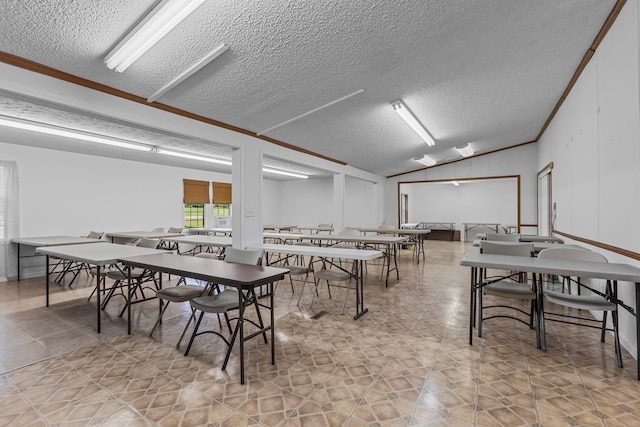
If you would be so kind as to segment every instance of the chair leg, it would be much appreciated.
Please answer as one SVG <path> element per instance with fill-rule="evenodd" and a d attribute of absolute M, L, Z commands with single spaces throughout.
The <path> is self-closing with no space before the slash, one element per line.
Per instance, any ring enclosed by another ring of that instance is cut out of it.
<path fill-rule="evenodd" d="M 341 314 L 344 315 L 345 310 L 348 298 L 349 292 L 351 288 L 349 285 L 347 285 L 346 290 L 346 294 L 345 299 L 343 303 Z"/>
<path fill-rule="evenodd" d="M 153 334 L 158 325 L 161 323 L 162 319 L 163 316 L 169 304 L 169 300 L 168 302 L 167 300 L 162 310 L 159 314 L 158 318 L 155 323 L 152 329 L 149 334 L 150 337 L 154 335 Z"/>
<path fill-rule="evenodd" d="M 478 337 L 482 339 L 483 318 L 483 291 L 481 287 L 478 291 L 479 310 L 478 321 Z"/>
<path fill-rule="evenodd" d="M 297 303 L 297 306 L 301 305 L 300 304 L 301 299 L 304 292 L 305 287 L 307 282 L 308 272 L 307 275 L 305 278 L 305 280 L 301 289 Z"/>
<path fill-rule="evenodd" d="M 605 343 L 606 332 L 606 328 L 607 322 L 608 313 L 609 312 L 605 311 L 603 313 L 603 318 L 601 324 L 601 340 L 600 338 L 601 343 Z M 612 314 L 612 319 L 613 317 L 613 312 Z"/>
<path fill-rule="evenodd" d="M 310 307 L 312 307 L 315 300 L 316 295 L 318 295 L 318 290 L 319 280 L 314 278 L 314 283 L 315 287 L 311 302 Z"/>
<path fill-rule="evenodd" d="M 196 310 L 192 308 L 191 311 L 191 315 L 181 334 L 181 335 L 176 345 L 176 348 L 179 349 L 182 341 L 188 328 L 192 321 L 195 321 L 195 312 Z"/>
<path fill-rule="evenodd" d="M 619 368 L 623 368 L 623 364 L 622 359 L 620 343 L 618 325 L 619 327 L 619 321 L 618 314 L 617 310 L 612 312 L 612 318 L 614 330 L 614 334 L 615 348 L 617 359 L 617 364 Z"/>
<path fill-rule="evenodd" d="M 197 331 L 200 325 L 205 313 L 202 311 L 200 314 L 196 323 L 189 342 L 185 351 L 184 356 L 187 356 L 189 352 L 194 340 L 197 333 Z"/>

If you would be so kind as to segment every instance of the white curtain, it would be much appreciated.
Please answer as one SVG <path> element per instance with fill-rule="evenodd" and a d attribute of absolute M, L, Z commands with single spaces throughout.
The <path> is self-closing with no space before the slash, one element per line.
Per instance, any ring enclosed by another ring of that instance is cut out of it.
<path fill-rule="evenodd" d="M 0 281 L 6 281 L 10 278 L 17 277 L 17 248 L 9 241 L 13 238 L 19 237 L 19 210 L 18 187 L 18 178 L 17 165 L 15 161 L 6 161 L 0 160 Z"/>

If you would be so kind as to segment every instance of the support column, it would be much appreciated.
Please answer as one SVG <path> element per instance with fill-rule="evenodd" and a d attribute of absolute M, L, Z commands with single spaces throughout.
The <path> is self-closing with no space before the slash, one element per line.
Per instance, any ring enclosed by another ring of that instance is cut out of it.
<path fill-rule="evenodd" d="M 345 174 L 341 173 L 337 173 L 333 175 L 333 210 L 334 208 L 333 217 L 333 229 L 337 232 L 344 230 L 345 226 L 344 222 L 345 216 L 345 205 L 346 181 Z"/>
<path fill-rule="evenodd" d="M 262 150 L 252 147 L 244 147 L 233 151 L 232 159 L 232 202 L 233 208 L 232 225 L 233 231 L 232 236 L 234 248 L 244 248 L 261 244 L 263 240 L 262 205 Z"/>

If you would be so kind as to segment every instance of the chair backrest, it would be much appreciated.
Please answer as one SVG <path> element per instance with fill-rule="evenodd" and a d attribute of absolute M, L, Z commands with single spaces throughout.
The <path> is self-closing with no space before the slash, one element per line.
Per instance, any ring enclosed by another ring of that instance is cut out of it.
<path fill-rule="evenodd" d="M 598 262 L 607 263 L 608 261 L 606 257 L 602 254 L 584 249 L 571 247 L 564 247 L 559 244 L 557 248 L 548 248 L 539 252 L 538 257 L 550 259 L 548 258 L 567 260 Z"/>
<path fill-rule="evenodd" d="M 333 226 L 333 224 L 331 223 L 320 223 L 319 222 L 318 227 L 325 228 L 332 228 Z"/>
<path fill-rule="evenodd" d="M 140 241 L 137 246 L 147 248 L 157 248 L 161 240 L 157 239 L 141 238 Z"/>
<path fill-rule="evenodd" d="M 96 239 L 100 239 L 103 237 L 104 233 L 105 232 L 100 232 L 92 231 L 88 233 L 87 238 Z"/>
<path fill-rule="evenodd" d="M 154 232 L 164 232 L 164 228 L 162 227 L 158 227 L 156 228 L 155 228 L 151 231 Z"/>
<path fill-rule="evenodd" d="M 486 240 L 491 241 L 507 241 L 518 242 L 520 239 L 520 234 L 517 233 L 509 234 L 508 234 L 486 233 Z"/>
<path fill-rule="evenodd" d="M 338 235 L 349 236 L 359 236 L 360 234 L 360 232 L 356 229 L 346 229 L 339 232 Z"/>
<path fill-rule="evenodd" d="M 168 233 L 182 233 L 183 229 L 184 228 L 180 228 L 170 227 L 169 226 Z"/>
<path fill-rule="evenodd" d="M 481 253 L 488 254 L 519 256 L 533 256 L 534 248 L 532 243 L 519 242 L 515 243 L 509 242 L 495 242 L 484 240 L 480 241 L 480 247 Z"/>
<path fill-rule="evenodd" d="M 205 252 L 202 252 L 195 254 L 194 257 L 205 258 L 218 260 L 220 257 L 218 254 Z"/>
<path fill-rule="evenodd" d="M 238 263 L 254 265 L 261 265 L 264 251 L 261 249 L 250 250 L 248 249 L 241 249 L 230 247 L 226 247 L 224 254 L 224 261 L 232 263 Z"/>

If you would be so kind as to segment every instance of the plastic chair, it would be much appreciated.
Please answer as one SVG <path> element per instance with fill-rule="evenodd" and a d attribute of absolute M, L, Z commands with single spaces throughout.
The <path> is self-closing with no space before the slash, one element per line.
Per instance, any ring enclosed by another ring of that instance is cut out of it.
<path fill-rule="evenodd" d="M 207 333 L 212 333 L 220 337 L 224 341 L 228 348 L 227 354 L 223 363 L 222 370 L 226 368 L 229 356 L 237 335 L 238 327 L 242 327 L 238 321 L 232 333 L 230 320 L 227 313 L 231 310 L 239 309 L 239 300 L 242 299 L 244 307 L 251 305 L 255 306 L 258 319 L 257 323 L 252 320 L 245 317 L 243 320 L 253 324 L 260 329 L 264 329 L 264 326 L 258 304 L 257 297 L 254 290 L 243 291 L 243 295 L 239 295 L 237 290 L 233 289 L 226 289 L 217 294 L 197 297 L 190 300 L 190 305 L 194 311 L 201 311 L 197 320 L 188 345 L 183 355 L 187 356 L 194 341 L 195 337 Z M 262 265 L 263 250 L 245 250 L 229 247 L 225 251 L 224 262 L 258 265 Z M 224 314 L 228 328 L 232 336 L 228 340 L 221 332 L 213 330 L 198 332 L 201 323 L 205 313 L 209 313 Z M 263 335 L 265 343 L 267 343 L 266 331 Z"/>
<path fill-rule="evenodd" d="M 578 310 L 603 311 L 602 320 L 598 320 L 592 316 L 586 317 L 582 315 L 576 316 L 561 313 L 545 312 L 545 320 L 599 329 L 601 330 L 601 342 L 605 343 L 606 330 L 614 332 L 615 348 L 618 367 L 623 368 L 621 353 L 618 327 L 619 323 L 618 318 L 617 304 L 609 300 L 612 291 L 611 282 L 607 280 L 605 292 L 598 291 L 581 282 L 579 278 L 563 277 L 563 284 L 565 280 L 569 283 L 569 293 L 558 292 L 551 290 L 543 289 L 543 295 L 549 302 Z M 607 263 L 608 259 L 601 254 L 583 249 L 560 246 L 556 248 L 548 248 L 543 250 L 538 254 L 538 258 L 559 259 L 570 261 L 581 261 Z M 570 290 L 572 282 L 580 288 L 585 288 L 591 291 L 591 295 L 584 295 L 580 292 L 576 294 L 571 294 Z M 613 328 L 607 328 L 607 312 L 611 312 Z M 583 323 L 553 318 L 556 317 L 571 318 L 582 321 Z M 597 323 L 597 326 L 589 323 Z"/>
<path fill-rule="evenodd" d="M 144 288 L 143 283 L 154 281 L 154 290 L 158 291 L 158 285 L 156 281 L 154 273 L 148 270 L 139 268 L 131 268 L 129 273 L 126 269 L 115 266 L 116 268 L 108 269 L 105 276 L 115 281 L 109 290 L 102 306 L 103 311 L 114 295 L 116 290 L 120 289 L 120 293 L 127 301 L 119 316 L 122 316 L 126 311 L 127 305 L 130 304 L 129 297 L 125 296 L 122 289 L 126 287 L 129 277 L 135 280 L 135 284 L 131 290 L 132 295 L 140 291 L 143 300 L 147 298 L 144 293 Z M 160 241 L 156 239 L 141 238 L 136 246 L 148 248 L 158 248 Z"/>
<path fill-rule="evenodd" d="M 528 283 L 526 273 L 518 272 L 512 272 L 505 275 L 493 277 L 486 277 L 486 268 L 483 273 L 482 282 L 479 286 L 479 292 L 477 293 L 479 310 L 478 323 L 478 336 L 482 338 L 484 321 L 495 318 L 510 318 L 527 325 L 536 332 L 536 340 L 538 349 L 542 347 L 541 325 L 543 314 L 538 303 L 538 296 L 534 281 L 532 286 Z M 528 257 L 532 256 L 534 249 L 532 243 L 501 244 L 503 243 L 483 240 L 480 247 L 482 253 L 491 254 Z M 531 301 L 530 313 L 514 305 L 507 305 L 499 302 L 484 306 L 484 295 L 490 295 L 504 299 Z M 528 316 L 527 322 L 517 315 L 497 314 L 485 316 L 484 311 L 497 308 L 508 308 Z"/>
<path fill-rule="evenodd" d="M 491 241 L 506 241 L 519 242 L 520 238 L 520 234 L 516 233 L 508 234 L 486 233 L 486 239 L 484 240 Z"/>
<path fill-rule="evenodd" d="M 172 242 L 168 242 L 163 240 L 158 247 L 160 249 L 164 249 L 173 251 L 173 249 L 177 251 L 179 247 L 178 243 Z M 184 228 L 169 227 L 167 231 L 168 234 L 177 234 L 182 233 L 183 229 Z"/>

